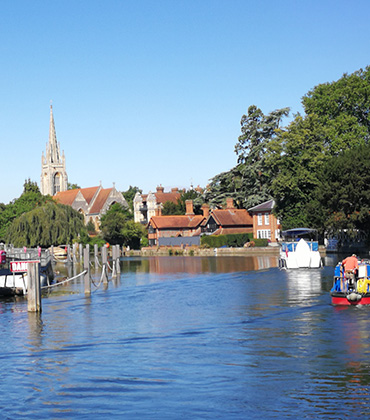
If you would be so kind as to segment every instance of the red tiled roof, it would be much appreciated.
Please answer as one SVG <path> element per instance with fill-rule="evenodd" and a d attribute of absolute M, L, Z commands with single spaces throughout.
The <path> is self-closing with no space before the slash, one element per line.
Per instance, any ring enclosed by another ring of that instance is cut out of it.
<path fill-rule="evenodd" d="M 196 215 L 192 216 L 188 215 L 175 215 L 171 216 L 155 216 L 151 217 L 149 224 L 151 224 L 154 228 L 159 229 L 175 229 L 184 228 L 193 229 L 199 227 L 204 218 L 202 215 Z"/>
<path fill-rule="evenodd" d="M 237 228 L 220 228 L 213 232 L 212 235 L 217 235 L 232 234 L 249 233 L 253 233 L 253 228 L 251 227 L 241 227 Z"/>
<path fill-rule="evenodd" d="M 164 203 L 168 201 L 175 203 L 177 203 L 177 201 L 180 197 L 181 196 L 180 193 L 171 192 L 165 193 L 160 192 L 156 192 L 155 194 L 157 203 Z"/>
<path fill-rule="evenodd" d="M 110 189 L 101 189 L 98 195 L 94 201 L 94 203 L 90 211 L 90 214 L 100 213 L 110 194 L 112 190 L 112 188 L 108 188 Z"/>
<path fill-rule="evenodd" d="M 90 204 L 90 203 L 97 191 L 98 191 L 99 187 L 91 187 L 87 188 L 84 188 L 80 189 L 81 192 L 88 204 Z"/>
<path fill-rule="evenodd" d="M 58 203 L 71 206 L 73 203 L 77 195 L 80 190 L 78 189 L 71 189 L 73 190 L 68 190 L 63 192 L 59 192 L 55 195 L 53 197 Z"/>
<path fill-rule="evenodd" d="M 213 216 L 215 220 L 221 227 L 244 226 L 253 226 L 253 219 L 251 215 L 244 209 L 216 209 L 211 212 L 211 216 Z"/>
<path fill-rule="evenodd" d="M 72 205 L 79 191 L 82 194 L 88 205 L 89 205 L 95 194 L 99 188 L 100 187 L 89 187 L 91 188 L 86 188 L 67 190 L 68 191 L 58 192 L 54 197 L 54 199 L 59 203 L 68 205 Z"/>

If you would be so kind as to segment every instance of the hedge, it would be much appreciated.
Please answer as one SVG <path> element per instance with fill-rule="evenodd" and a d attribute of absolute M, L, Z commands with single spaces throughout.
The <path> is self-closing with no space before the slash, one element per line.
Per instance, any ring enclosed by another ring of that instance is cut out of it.
<path fill-rule="evenodd" d="M 201 238 L 201 245 L 211 247 L 209 248 L 230 247 L 243 247 L 246 243 L 251 241 L 255 242 L 255 246 L 267 246 L 267 240 L 260 239 L 258 240 L 253 240 L 253 233 L 245 233 L 243 234 L 238 234 L 216 235 L 203 235 Z M 266 245 L 260 244 L 260 241 L 265 241 Z"/>

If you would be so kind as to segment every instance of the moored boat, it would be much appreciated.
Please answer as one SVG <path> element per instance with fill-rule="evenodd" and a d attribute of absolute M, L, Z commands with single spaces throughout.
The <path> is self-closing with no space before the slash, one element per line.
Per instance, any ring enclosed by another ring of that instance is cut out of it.
<path fill-rule="evenodd" d="M 41 287 L 48 285 L 52 282 L 54 275 L 51 262 L 51 256 L 47 250 L 41 250 L 41 248 L 31 249 L 21 249 L 9 248 L 7 252 L 3 250 L 0 251 L 0 296 L 7 296 L 26 295 L 28 288 L 28 263 L 40 263 L 40 277 Z"/>
<path fill-rule="evenodd" d="M 345 277 L 345 273 L 341 263 L 338 263 L 335 268 L 333 286 L 330 292 L 332 305 L 370 305 L 370 261 L 359 261 L 358 275 L 353 283 Z"/>
<path fill-rule="evenodd" d="M 313 240 L 313 236 L 317 235 L 315 230 L 304 228 L 298 228 L 283 232 L 283 238 L 286 239 L 282 242 L 279 260 L 279 267 L 287 269 L 310 268 L 318 268 L 322 267 L 322 261 L 319 250 L 319 245 L 317 240 Z"/>

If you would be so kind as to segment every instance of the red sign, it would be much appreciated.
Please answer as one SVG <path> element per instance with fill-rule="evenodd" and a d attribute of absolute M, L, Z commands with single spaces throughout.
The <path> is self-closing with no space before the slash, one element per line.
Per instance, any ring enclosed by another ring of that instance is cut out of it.
<path fill-rule="evenodd" d="M 40 263 L 40 261 L 32 261 L 28 260 L 26 261 L 11 261 L 10 263 L 10 267 L 11 271 L 15 273 L 26 272 L 28 271 L 28 264 L 31 263 Z"/>

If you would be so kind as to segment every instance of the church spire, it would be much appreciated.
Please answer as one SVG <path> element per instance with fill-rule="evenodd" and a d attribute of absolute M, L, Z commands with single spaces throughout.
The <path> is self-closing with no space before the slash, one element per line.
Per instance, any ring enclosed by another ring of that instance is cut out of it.
<path fill-rule="evenodd" d="M 53 196 L 58 192 L 67 190 L 68 184 L 68 179 L 66 171 L 64 152 L 60 154 L 60 146 L 57 141 L 54 121 L 52 104 L 50 107 L 49 140 L 46 146 L 46 156 L 42 153 L 41 183 L 40 192 L 45 195 L 49 194 Z"/>
<path fill-rule="evenodd" d="M 49 137 L 49 141 L 50 161 L 53 163 L 60 163 L 60 159 L 59 146 L 57 142 L 55 127 L 53 113 L 52 105 L 50 105 L 50 116 Z"/>

